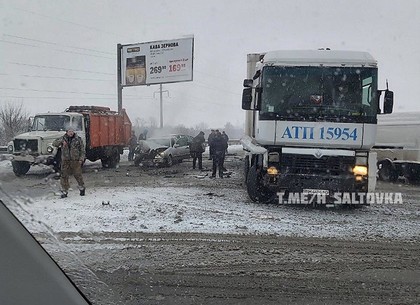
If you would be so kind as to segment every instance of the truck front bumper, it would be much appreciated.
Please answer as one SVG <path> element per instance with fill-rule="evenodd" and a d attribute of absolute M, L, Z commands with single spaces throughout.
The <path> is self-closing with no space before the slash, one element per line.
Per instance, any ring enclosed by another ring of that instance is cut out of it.
<path fill-rule="evenodd" d="M 328 192 L 331 196 L 335 193 L 352 192 L 367 192 L 368 188 L 368 181 L 367 177 L 362 177 L 364 178 L 357 182 L 354 175 L 345 175 L 335 176 L 331 175 L 303 174 L 282 174 L 275 176 L 268 175 L 265 175 L 264 184 L 271 190 L 277 192 L 282 192 L 286 191 L 290 192 L 301 193 L 309 190 L 314 191 L 319 190 L 324 193 Z"/>
<path fill-rule="evenodd" d="M 41 155 L 37 156 L 26 154 L 27 155 L 21 154 L 15 154 L 12 161 L 21 162 L 27 162 L 31 164 L 39 164 L 52 165 L 54 162 L 54 158 L 56 158 L 52 155 Z"/>

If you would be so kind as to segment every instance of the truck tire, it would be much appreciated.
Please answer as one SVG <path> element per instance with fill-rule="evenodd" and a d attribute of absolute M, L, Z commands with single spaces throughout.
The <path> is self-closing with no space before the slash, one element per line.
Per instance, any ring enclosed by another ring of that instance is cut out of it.
<path fill-rule="evenodd" d="M 17 177 L 24 175 L 28 172 L 30 168 L 30 164 L 29 162 L 21 161 L 12 161 L 13 172 L 14 172 Z"/>
<path fill-rule="evenodd" d="M 253 165 L 249 170 L 248 172 L 246 184 L 247 188 L 247 191 L 249 196 L 252 201 L 262 203 L 268 203 L 274 198 L 274 194 L 270 190 L 263 186 L 261 182 L 261 178 L 257 170 L 256 165 Z"/>
<path fill-rule="evenodd" d="M 107 157 L 105 157 L 101 159 L 102 167 L 105 168 L 116 168 L 120 160 L 120 155 L 117 149 L 114 149 L 111 155 Z"/>
<path fill-rule="evenodd" d="M 398 174 L 396 169 L 392 161 L 388 159 L 380 161 L 377 163 L 378 173 L 378 179 L 382 181 L 393 182 L 397 181 L 398 177 Z"/>
<path fill-rule="evenodd" d="M 113 152 L 115 153 L 110 157 L 109 162 L 109 168 L 116 168 L 118 165 L 120 161 L 120 155 L 118 151 L 117 150 Z"/>

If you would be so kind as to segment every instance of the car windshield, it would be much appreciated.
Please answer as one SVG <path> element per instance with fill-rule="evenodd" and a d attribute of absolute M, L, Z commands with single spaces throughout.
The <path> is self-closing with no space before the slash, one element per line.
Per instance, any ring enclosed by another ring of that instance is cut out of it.
<path fill-rule="evenodd" d="M 377 83 L 377 68 L 341 67 L 288 67 L 268 66 L 263 69 L 260 119 L 268 119 L 303 120 L 316 121 L 321 119 L 347 121 L 368 122 L 375 119 L 377 111 L 376 95 Z"/>

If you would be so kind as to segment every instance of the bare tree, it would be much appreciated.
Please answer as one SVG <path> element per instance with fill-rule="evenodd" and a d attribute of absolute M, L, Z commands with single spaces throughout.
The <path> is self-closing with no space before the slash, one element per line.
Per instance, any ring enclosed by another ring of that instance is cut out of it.
<path fill-rule="evenodd" d="M 0 105 L 0 128 L 1 132 L 0 137 L 0 141 L 3 145 L 10 141 L 14 136 L 27 130 L 28 126 L 28 120 L 29 116 L 23 106 L 22 102 L 18 103 L 9 102 L 3 105 Z"/>

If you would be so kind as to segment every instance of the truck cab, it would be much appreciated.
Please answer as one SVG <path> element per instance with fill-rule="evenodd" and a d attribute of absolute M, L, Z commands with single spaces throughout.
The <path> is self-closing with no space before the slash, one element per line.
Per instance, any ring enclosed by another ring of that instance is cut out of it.
<path fill-rule="evenodd" d="M 38 114 L 33 118 L 31 127 L 28 131 L 15 137 L 8 145 L 8 152 L 13 155 L 12 165 L 14 173 L 18 176 L 26 174 L 29 170 L 31 165 L 40 164 L 51 165 L 58 172 L 60 163 L 58 159 L 57 150 L 52 144 L 53 141 L 63 135 L 70 126 L 74 129 L 78 136 L 82 138 L 85 144 L 86 137 L 85 120 L 82 114 L 78 113 L 69 113 L 44 113 Z"/>
<path fill-rule="evenodd" d="M 120 113 L 113 111 L 108 107 L 98 106 L 70 106 L 64 112 L 56 113 L 45 113 L 36 115 L 33 119 L 32 126 L 28 132 L 17 136 L 8 144 L 8 152 L 13 155 L 12 165 L 14 172 L 17 176 L 21 176 L 25 174 L 29 171 L 31 165 L 41 164 L 52 165 L 55 171 L 59 171 L 61 161 L 59 152 L 52 144 L 54 140 L 64 135 L 64 134 L 70 126 L 82 139 L 86 149 L 86 159 L 93 161 L 101 160 L 103 168 L 114 168 L 118 165 L 121 155 L 130 138 L 132 125 L 127 114 L 123 108 Z"/>
<path fill-rule="evenodd" d="M 367 52 L 319 50 L 297 50 L 293 51 L 274 51 L 261 54 L 248 54 L 248 77 L 244 82 L 242 109 L 247 110 L 245 136 L 241 141 L 246 152 L 245 163 L 246 186 L 251 199 L 260 202 L 269 201 L 279 193 L 286 197 L 291 193 L 300 193 L 323 194 L 330 198 L 337 193 L 349 192 L 366 193 L 374 190 L 376 182 L 376 154 L 369 152 L 375 142 L 377 118 L 378 113 L 391 113 L 393 104 L 393 94 L 390 90 L 378 90 L 378 72 L 376 60 Z M 383 91 L 385 96 L 382 111 L 379 97 Z"/>

